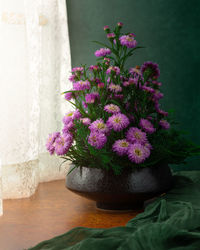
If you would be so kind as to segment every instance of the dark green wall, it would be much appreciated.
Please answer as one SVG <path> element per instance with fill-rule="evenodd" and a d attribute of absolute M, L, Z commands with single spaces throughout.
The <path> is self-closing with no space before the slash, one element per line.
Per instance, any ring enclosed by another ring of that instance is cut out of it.
<path fill-rule="evenodd" d="M 114 26 L 119 21 L 124 22 L 124 32 L 134 32 L 139 45 L 145 46 L 146 48 L 137 52 L 127 66 L 134 66 L 148 60 L 156 61 L 160 66 L 161 72 L 162 89 L 165 95 L 162 106 L 166 109 L 175 109 L 175 114 L 181 128 L 190 132 L 190 138 L 200 145 L 200 0 L 100 0 L 67 0 L 69 31 L 73 66 L 78 66 L 85 63 L 94 65 L 95 61 L 94 51 L 99 47 L 91 42 L 93 40 L 105 41 L 105 34 L 103 30 L 104 25 Z M 200 169 L 200 158 L 189 159 L 188 165 L 180 168 Z"/>

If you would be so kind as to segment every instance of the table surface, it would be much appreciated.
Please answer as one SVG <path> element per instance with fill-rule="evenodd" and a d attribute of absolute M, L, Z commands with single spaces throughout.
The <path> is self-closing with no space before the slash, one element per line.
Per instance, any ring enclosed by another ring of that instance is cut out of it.
<path fill-rule="evenodd" d="M 40 242 L 64 233 L 77 226 L 95 228 L 109 228 L 119 226 L 123 226 L 132 218 L 142 211 L 116 212 L 107 212 L 96 209 L 95 202 L 88 200 L 73 193 L 66 189 L 64 180 L 60 180 L 40 184 L 35 194 L 29 198 L 10 200 L 4 200 L 3 207 L 4 205 L 4 214 L 0 218 L 0 250 L 20 250 L 28 248 L 35 245 Z"/>

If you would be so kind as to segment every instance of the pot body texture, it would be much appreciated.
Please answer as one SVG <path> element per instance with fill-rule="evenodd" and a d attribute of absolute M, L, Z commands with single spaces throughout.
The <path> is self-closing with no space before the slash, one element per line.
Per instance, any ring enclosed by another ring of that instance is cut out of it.
<path fill-rule="evenodd" d="M 166 164 L 157 164 L 157 165 L 149 167 L 131 170 L 125 170 L 119 175 L 115 175 L 112 170 L 108 171 L 103 169 L 83 167 L 78 167 L 73 170 L 66 178 L 66 187 L 73 192 L 84 197 L 96 201 L 97 208 L 113 210 L 136 209 L 143 207 L 144 202 L 157 196 L 167 191 L 172 187 L 173 181 L 172 175 L 169 166 Z M 69 171 L 73 168 L 72 164 Z"/>

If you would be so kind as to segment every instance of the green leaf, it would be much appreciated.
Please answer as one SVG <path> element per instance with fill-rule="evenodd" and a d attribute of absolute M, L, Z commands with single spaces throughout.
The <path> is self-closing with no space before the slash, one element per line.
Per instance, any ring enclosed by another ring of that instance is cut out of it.
<path fill-rule="evenodd" d="M 91 41 L 102 46 L 109 48 L 111 50 L 113 49 L 109 46 L 103 43 L 96 41 Z"/>

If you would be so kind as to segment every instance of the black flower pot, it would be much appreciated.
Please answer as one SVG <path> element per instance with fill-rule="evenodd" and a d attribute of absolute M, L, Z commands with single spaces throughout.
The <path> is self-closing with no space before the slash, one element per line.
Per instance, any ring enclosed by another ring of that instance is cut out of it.
<path fill-rule="evenodd" d="M 139 209 L 143 208 L 144 202 L 157 196 L 167 191 L 172 187 L 173 181 L 172 175 L 169 166 L 166 164 L 158 164 L 153 166 L 149 167 L 132 170 L 124 170 L 121 175 L 116 175 L 111 171 L 95 168 L 79 167 L 74 169 L 66 178 L 66 187 L 73 192 L 86 198 L 96 201 L 97 208 L 105 209 L 110 210 L 116 210 Z M 69 171 L 74 167 L 71 165 Z"/>

